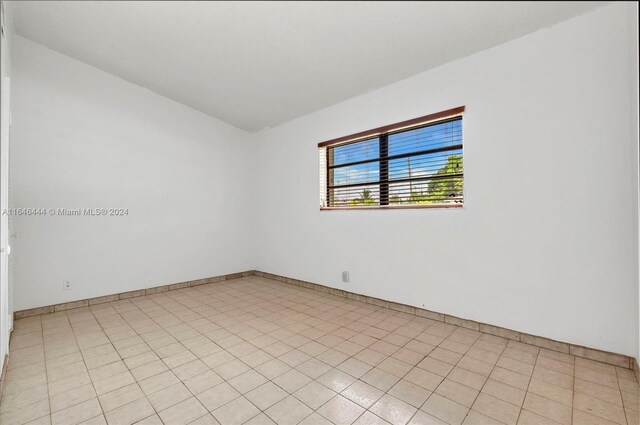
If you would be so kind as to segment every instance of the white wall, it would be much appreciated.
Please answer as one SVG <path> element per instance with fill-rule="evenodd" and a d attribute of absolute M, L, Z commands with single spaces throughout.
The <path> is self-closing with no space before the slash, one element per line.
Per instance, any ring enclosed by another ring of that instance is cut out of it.
<path fill-rule="evenodd" d="M 640 209 L 640 162 L 639 117 L 639 95 L 638 72 L 639 67 L 638 58 L 638 48 L 639 44 L 638 35 L 638 31 L 629 31 L 630 43 L 630 73 L 631 79 L 630 114 L 631 134 L 633 150 L 630 157 L 635 160 L 635 166 L 636 174 L 634 179 L 635 189 L 638 194 L 638 203 L 636 207 L 635 213 L 638 219 L 635 231 L 640 237 L 640 215 L 637 214 Z M 630 7 L 630 12 L 628 15 L 630 28 L 638 29 L 638 3 L 634 2 Z M 640 306 L 640 239 L 636 244 L 636 256 L 638 256 L 638 266 L 636 278 L 638 284 L 636 287 L 636 297 Z M 640 309 L 636 307 L 636 320 L 639 324 L 638 329 L 639 334 L 638 343 L 640 344 Z M 640 345 L 637 352 L 640 353 Z"/>
<path fill-rule="evenodd" d="M 253 269 L 255 261 L 252 248 L 253 216 L 250 208 L 253 162 L 251 144 L 247 134 L 219 121 L 20 37 L 16 37 L 13 52 L 13 119 L 11 179 L 13 208 L 129 208 L 127 217 L 15 217 L 13 256 L 16 310 Z M 71 280 L 72 290 L 62 291 L 63 280 Z"/>
<path fill-rule="evenodd" d="M 0 122 L 0 214 L 8 207 L 9 173 L 8 174 L 9 163 L 8 156 L 9 152 L 10 90 L 11 64 L 10 58 L 11 46 L 13 39 L 12 11 L 3 1 L 3 6 L 0 18 L 3 24 L 3 32 L 0 43 L 0 107 L 1 113 Z M 10 331 L 12 327 L 12 320 L 8 274 L 9 252 L 8 245 L 10 241 L 9 236 L 8 215 L 0 215 L 0 375 L 1 377 L 5 358 L 8 351 Z"/>
<path fill-rule="evenodd" d="M 261 201 L 259 223 L 260 234 L 257 269 L 324 284 L 555 339 L 636 356 L 638 351 L 637 287 L 637 230 L 635 172 L 630 131 L 630 44 L 629 4 L 613 4 L 578 18 L 432 70 L 261 133 Z M 319 212 L 317 142 L 464 104 L 465 209 Z M 349 269 L 352 282 L 343 285 L 340 272 Z"/>

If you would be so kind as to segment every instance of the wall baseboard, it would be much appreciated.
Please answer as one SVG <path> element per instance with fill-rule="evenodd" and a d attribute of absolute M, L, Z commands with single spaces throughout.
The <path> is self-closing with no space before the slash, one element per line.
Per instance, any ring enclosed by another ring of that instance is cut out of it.
<path fill-rule="evenodd" d="M 116 294 L 29 309 L 15 312 L 14 317 L 18 319 L 120 300 L 218 282 L 254 275 L 297 286 L 318 291 L 409 314 L 451 324 L 543 348 L 633 370 L 640 382 L 640 373 L 636 359 L 626 355 L 604 351 L 525 333 L 493 325 L 466 319 L 438 312 L 338 289 L 323 285 L 260 271 L 251 270 L 236 273 L 166 285 Z"/>

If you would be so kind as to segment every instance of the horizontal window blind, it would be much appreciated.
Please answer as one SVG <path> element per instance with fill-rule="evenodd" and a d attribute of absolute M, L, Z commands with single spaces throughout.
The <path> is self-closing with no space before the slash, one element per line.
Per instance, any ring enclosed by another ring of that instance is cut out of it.
<path fill-rule="evenodd" d="M 409 207 L 442 207 L 463 206 L 463 161 L 462 114 L 464 107 L 454 109 L 381 128 L 348 137 L 318 144 L 320 176 L 320 206 L 324 209 L 396 208 Z"/>

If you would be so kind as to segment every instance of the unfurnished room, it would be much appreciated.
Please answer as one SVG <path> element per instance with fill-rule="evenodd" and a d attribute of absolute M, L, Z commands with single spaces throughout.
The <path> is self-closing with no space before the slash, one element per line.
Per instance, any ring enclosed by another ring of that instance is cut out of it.
<path fill-rule="evenodd" d="M 0 425 L 640 425 L 640 330 L 638 2 L 346 1 L 1 1 L 0 223 Z"/>

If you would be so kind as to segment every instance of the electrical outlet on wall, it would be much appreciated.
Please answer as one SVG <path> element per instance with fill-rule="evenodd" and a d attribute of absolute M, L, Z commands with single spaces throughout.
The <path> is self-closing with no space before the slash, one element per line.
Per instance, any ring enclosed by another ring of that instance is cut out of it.
<path fill-rule="evenodd" d="M 66 280 L 64 281 L 63 282 L 63 290 L 70 290 L 71 288 L 71 282 L 67 280 Z"/>
<path fill-rule="evenodd" d="M 349 272 L 347 271 L 343 271 L 342 274 L 342 281 L 346 283 L 348 283 L 350 280 Z"/>

